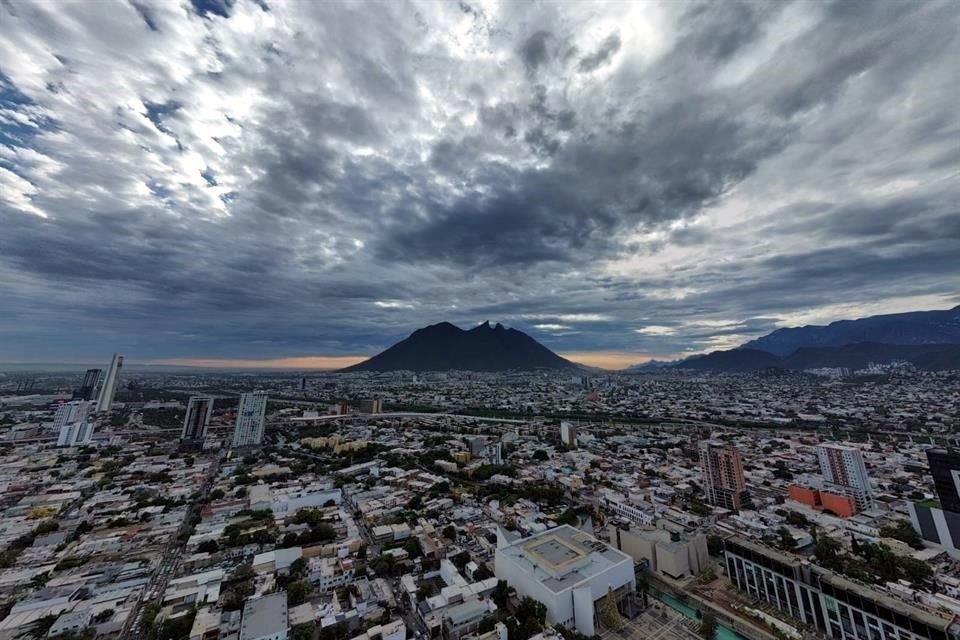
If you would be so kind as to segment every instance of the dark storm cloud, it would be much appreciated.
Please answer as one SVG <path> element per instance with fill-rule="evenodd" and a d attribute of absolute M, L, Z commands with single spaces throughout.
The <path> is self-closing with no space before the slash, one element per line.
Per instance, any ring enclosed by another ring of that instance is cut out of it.
<path fill-rule="evenodd" d="M 580 59 L 578 66 L 579 72 L 591 72 L 608 63 L 613 56 L 618 52 L 621 46 L 621 41 L 618 33 L 612 33 L 604 40 L 596 51 Z"/>
<path fill-rule="evenodd" d="M 13 2 L 0 9 L 0 128 L 0 290 L 6 313 L 0 319 L 0 358 L 83 357 L 120 348 L 137 357 L 252 357 L 368 353 L 422 325 L 446 319 L 466 325 L 489 318 L 522 327 L 558 350 L 622 351 L 668 355 L 735 345 L 786 323 L 911 305 L 945 306 L 957 293 L 958 118 L 952 89 L 958 70 L 957 13 L 951 3 L 667 3 L 662 10 L 631 13 L 634 4 L 524 3 L 488 10 L 472 4 L 382 3 L 373 12 L 365 5 L 204 0 L 190 4 L 118 1 L 51 10 Z"/>

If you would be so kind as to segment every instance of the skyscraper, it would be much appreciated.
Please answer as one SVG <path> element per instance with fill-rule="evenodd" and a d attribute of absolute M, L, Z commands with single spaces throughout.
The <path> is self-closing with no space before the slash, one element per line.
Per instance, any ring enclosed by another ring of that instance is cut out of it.
<path fill-rule="evenodd" d="M 704 488 L 708 502 L 713 505 L 735 511 L 739 510 L 747 500 L 747 495 L 741 454 L 738 450 L 719 441 L 704 440 L 699 443 L 699 455 L 703 476 Z"/>
<path fill-rule="evenodd" d="M 94 424 L 88 421 L 86 417 L 82 420 L 65 424 L 59 427 L 57 446 L 65 446 L 69 447 L 86 445 L 92 441 L 94 430 Z"/>
<path fill-rule="evenodd" d="M 82 400 L 88 401 L 93 399 L 93 395 L 100 378 L 102 370 L 97 368 L 91 368 L 86 371 L 81 385 L 73 394 L 72 398 Z"/>
<path fill-rule="evenodd" d="M 577 445 L 576 434 L 576 429 L 573 423 L 569 421 L 561 421 L 560 432 L 561 440 L 565 447 L 571 449 L 575 449 Z"/>
<path fill-rule="evenodd" d="M 936 491 L 943 510 L 954 513 L 960 513 L 960 451 L 937 448 L 926 450 L 930 471 L 933 478 Z"/>
<path fill-rule="evenodd" d="M 65 425 L 81 421 L 86 421 L 89 412 L 90 406 L 89 402 L 77 400 L 60 404 L 58 407 L 54 417 L 54 426 L 58 431 Z"/>
<path fill-rule="evenodd" d="M 268 398 L 266 393 L 262 392 L 241 394 L 233 438 L 233 447 L 258 446 L 262 441 L 264 430 L 265 414 Z"/>
<path fill-rule="evenodd" d="M 833 443 L 825 443 L 817 446 L 817 451 L 821 472 L 825 480 L 829 485 L 854 499 L 858 512 L 873 507 L 872 492 L 863 457 L 862 451 L 857 448 Z"/>
<path fill-rule="evenodd" d="M 214 406 L 214 398 L 209 396 L 192 396 L 189 400 L 181 436 L 181 440 L 201 440 L 206 438 L 207 433 Z"/>
<path fill-rule="evenodd" d="M 102 385 L 100 391 L 97 402 L 96 411 L 101 412 L 109 411 L 111 409 L 119 379 L 120 371 L 123 364 L 123 356 L 116 353 L 113 356 Z"/>

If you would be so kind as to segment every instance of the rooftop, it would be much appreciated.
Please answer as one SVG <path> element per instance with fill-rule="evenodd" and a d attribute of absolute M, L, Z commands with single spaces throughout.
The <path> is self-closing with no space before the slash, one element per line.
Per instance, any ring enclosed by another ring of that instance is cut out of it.
<path fill-rule="evenodd" d="M 240 633 L 240 640 L 254 640 L 287 631 L 288 624 L 287 593 L 278 593 L 260 597 L 262 598 L 248 600 L 244 607 Z"/>

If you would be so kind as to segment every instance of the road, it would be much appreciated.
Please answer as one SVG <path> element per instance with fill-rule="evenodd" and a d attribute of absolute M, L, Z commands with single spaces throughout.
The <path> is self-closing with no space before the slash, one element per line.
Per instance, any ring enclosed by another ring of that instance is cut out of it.
<path fill-rule="evenodd" d="M 222 456 L 218 453 L 209 467 L 195 500 L 188 504 L 183 520 L 175 533 L 167 543 L 161 560 L 148 583 L 127 619 L 126 623 L 119 636 L 119 640 L 139 640 L 143 635 L 140 627 L 144 606 L 161 599 L 169 581 L 176 573 L 183 555 L 185 542 L 180 540 L 180 535 L 188 529 L 193 505 L 204 503 L 209 490 L 220 469 Z"/>

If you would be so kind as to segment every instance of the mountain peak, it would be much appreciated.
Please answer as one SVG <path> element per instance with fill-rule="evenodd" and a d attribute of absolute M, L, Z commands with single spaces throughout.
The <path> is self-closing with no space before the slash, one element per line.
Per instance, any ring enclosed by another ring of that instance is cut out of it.
<path fill-rule="evenodd" d="M 365 361 L 342 371 L 437 371 L 458 370 L 493 371 L 550 369 L 557 370 L 579 370 L 579 366 L 557 355 L 523 332 L 513 329 L 508 329 L 498 322 L 493 328 L 489 322 L 485 322 L 467 332 L 448 322 L 441 322 L 415 331 L 407 338 Z"/>

